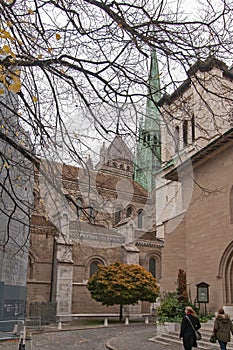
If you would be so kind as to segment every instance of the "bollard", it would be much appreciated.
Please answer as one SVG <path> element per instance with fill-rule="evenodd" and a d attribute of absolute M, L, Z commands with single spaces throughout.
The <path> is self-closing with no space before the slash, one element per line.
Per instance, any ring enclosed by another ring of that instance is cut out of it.
<path fill-rule="evenodd" d="M 145 324 L 149 324 L 149 318 L 147 316 L 145 319 Z"/>
<path fill-rule="evenodd" d="M 58 330 L 62 330 L 62 325 L 61 321 L 59 321 L 58 326 Z"/>
<path fill-rule="evenodd" d="M 106 317 L 104 320 L 104 326 L 108 326 L 108 319 Z"/>
<path fill-rule="evenodd" d="M 129 318 L 127 316 L 125 320 L 125 325 L 129 325 Z"/>
<path fill-rule="evenodd" d="M 15 324 L 13 330 L 12 334 L 13 333 L 15 335 L 16 335 L 18 330 L 18 326 L 19 325 Z"/>

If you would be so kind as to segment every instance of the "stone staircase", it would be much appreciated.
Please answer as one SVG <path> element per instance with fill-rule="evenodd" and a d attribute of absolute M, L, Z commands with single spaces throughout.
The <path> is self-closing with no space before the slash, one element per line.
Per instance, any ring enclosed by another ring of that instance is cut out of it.
<path fill-rule="evenodd" d="M 208 350 L 215 350 L 213 349 L 219 350 L 219 345 L 217 341 L 214 345 L 214 343 L 210 343 L 209 339 L 212 332 L 213 326 L 213 321 L 209 321 L 208 323 L 203 323 L 201 328 L 200 330 L 202 335 L 202 339 L 198 341 L 198 347 L 199 349 Z M 179 338 L 179 329 L 175 330 L 171 330 L 167 329 L 169 330 L 164 332 L 157 331 L 157 333 L 155 337 L 149 339 L 150 341 L 161 344 L 166 345 L 177 344 L 181 345 L 182 344 Z M 233 350 L 233 338 L 232 336 L 232 341 L 227 343 L 227 349 L 229 350 Z"/>

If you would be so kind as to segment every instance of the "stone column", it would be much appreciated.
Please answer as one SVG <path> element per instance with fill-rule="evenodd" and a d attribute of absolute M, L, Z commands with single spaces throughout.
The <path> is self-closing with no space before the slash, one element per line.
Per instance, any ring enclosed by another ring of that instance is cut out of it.
<path fill-rule="evenodd" d="M 56 253 L 54 265 L 54 291 L 53 295 L 55 300 L 57 304 L 57 319 L 63 321 L 67 321 L 71 320 L 72 306 L 72 298 L 73 290 L 72 292 L 73 278 L 73 270 L 72 249 L 73 245 L 71 241 L 68 240 L 64 237 L 60 237 L 56 239 Z"/>
<path fill-rule="evenodd" d="M 129 243 L 123 246 L 123 263 L 130 264 L 138 264 L 139 266 L 139 250 L 135 245 L 134 243 Z"/>
<path fill-rule="evenodd" d="M 53 267 L 53 291 L 52 293 L 53 299 L 57 304 L 57 309 L 56 313 L 57 319 L 63 321 L 67 321 L 71 320 L 72 306 L 72 296 L 73 292 L 72 288 L 73 284 L 73 259 L 72 254 L 73 244 L 69 237 L 69 214 L 65 210 L 58 213 L 54 219 L 57 223 L 57 228 L 58 226 L 60 232 L 59 237 L 56 238 L 56 247 L 54 256 Z"/>
<path fill-rule="evenodd" d="M 139 249 L 133 244 L 135 243 L 131 243 L 124 246 L 123 247 L 123 262 L 127 264 L 138 264 L 139 266 Z M 137 304 L 133 305 L 129 305 L 127 308 L 128 315 L 131 319 L 141 314 L 141 303 L 140 300 Z"/>

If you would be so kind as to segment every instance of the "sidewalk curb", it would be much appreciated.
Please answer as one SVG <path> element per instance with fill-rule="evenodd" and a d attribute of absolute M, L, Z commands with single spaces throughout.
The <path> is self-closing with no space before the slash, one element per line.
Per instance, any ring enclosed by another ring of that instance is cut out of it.
<path fill-rule="evenodd" d="M 109 340 L 105 343 L 105 347 L 109 350 L 118 350 L 118 349 L 110 344 L 111 340 Z"/>

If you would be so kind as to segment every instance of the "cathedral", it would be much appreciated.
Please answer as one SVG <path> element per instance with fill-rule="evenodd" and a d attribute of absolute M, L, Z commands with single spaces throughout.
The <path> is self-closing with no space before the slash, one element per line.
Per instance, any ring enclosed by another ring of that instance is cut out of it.
<path fill-rule="evenodd" d="M 30 205 L 33 199 L 33 211 L 20 221 L 20 227 L 12 226 L 12 237 L 23 239 L 30 234 L 29 244 L 25 242 L 25 249 L 14 254 L 14 269 L 8 274 L 9 266 L 6 254 L 1 254 L 2 267 L 0 284 L 1 290 L 14 290 L 13 296 L 7 299 L 7 293 L 3 294 L 2 305 L 8 305 L 5 311 L 10 310 L 9 318 L 19 310 L 22 318 L 25 299 L 27 316 L 38 316 L 38 310 L 46 309 L 53 320 L 70 320 L 76 317 L 84 317 L 110 315 L 119 316 L 119 306 L 106 307 L 92 299 L 86 287 L 88 279 L 98 268 L 99 264 L 108 265 L 117 261 L 132 264 L 139 264 L 152 273 L 159 283 L 161 291 L 175 291 L 178 272 L 180 268 L 186 272 L 189 294 L 193 302 L 206 312 L 214 313 L 218 307 L 223 307 L 233 317 L 233 191 L 232 175 L 233 167 L 232 91 L 233 70 L 213 56 L 204 61 L 197 61 L 187 73 L 187 78 L 172 94 L 161 96 L 158 65 L 156 55 L 152 53 L 149 90 L 145 118 L 140 120 L 136 153 L 132 154 L 124 139 L 117 133 L 110 144 L 103 143 L 98 162 L 94 167 L 90 156 L 83 166 L 66 164 L 40 159 L 40 168 L 29 174 L 30 182 L 34 182 L 32 199 L 32 187 L 24 186 L 25 193 L 18 189 L 19 195 L 24 195 Z M 126 315 L 132 316 L 148 315 L 155 306 L 145 302 L 123 308 Z M 6 233 L 7 221 L 1 228 L 1 239 Z M 13 235 L 22 229 L 23 236 Z M 1 177 L 9 173 L 4 168 Z M 6 218 L 1 210 L 2 222 Z M 21 291 L 17 297 L 18 285 Z M 13 224 L 18 221 L 17 214 Z M 16 173 L 18 181 L 20 174 Z"/>
<path fill-rule="evenodd" d="M 56 301 L 57 305 L 56 314 L 60 319 L 69 319 L 76 316 L 84 315 L 119 314 L 119 306 L 107 307 L 95 302 L 91 297 L 86 285 L 89 278 L 97 269 L 99 264 L 107 265 L 119 261 L 130 264 L 139 264 L 147 269 L 159 280 L 161 276 L 161 250 L 163 246 L 163 240 L 157 239 L 154 222 L 155 213 L 152 199 L 144 188 L 132 179 L 133 171 L 133 156 L 121 137 L 116 135 L 109 147 L 102 145 L 100 160 L 94 170 L 89 159 L 88 169 L 82 169 L 74 166 L 66 165 L 61 166 L 61 179 L 62 197 L 54 199 L 52 192 L 46 184 L 46 180 L 39 171 L 35 176 L 35 186 L 34 190 L 35 206 L 31 222 L 29 267 L 27 285 L 28 295 L 27 300 L 29 311 L 31 306 L 36 303 L 45 303 Z M 150 312 L 150 305 L 145 302 L 129 308 L 126 313 L 141 314 Z"/>
<path fill-rule="evenodd" d="M 91 159 L 88 159 L 86 169 L 68 165 L 53 165 L 56 175 L 59 167 L 61 195 L 55 198 L 51 190 L 40 172 L 35 175 L 35 186 L 34 190 L 35 206 L 31 221 L 30 248 L 27 288 L 28 292 L 27 307 L 30 314 L 30 306 L 36 303 L 56 302 L 56 316 L 60 319 L 69 319 L 76 316 L 119 314 L 118 306 L 108 307 L 103 306 L 92 299 L 86 287 L 87 280 L 97 269 L 99 264 L 109 264 L 117 261 L 140 264 L 157 278 L 161 291 L 175 291 L 178 272 L 180 268 L 186 271 L 189 294 L 193 302 L 197 304 L 203 312 L 214 313 L 218 307 L 222 306 L 233 315 L 233 239 L 233 187 L 231 174 L 233 170 L 232 141 L 232 105 L 231 101 L 233 73 L 225 64 L 214 57 L 210 57 L 205 61 L 199 61 L 188 71 L 188 78 L 170 95 L 160 96 L 159 76 L 156 55 L 153 53 L 150 76 L 150 99 L 147 103 L 145 120 L 140 121 L 136 159 L 131 153 L 123 139 L 117 134 L 108 147 L 104 144 L 101 149 L 99 162 L 94 169 Z M 128 306 L 127 315 L 141 315 L 150 313 L 152 306 L 147 303 L 140 303 L 135 306 Z"/>

